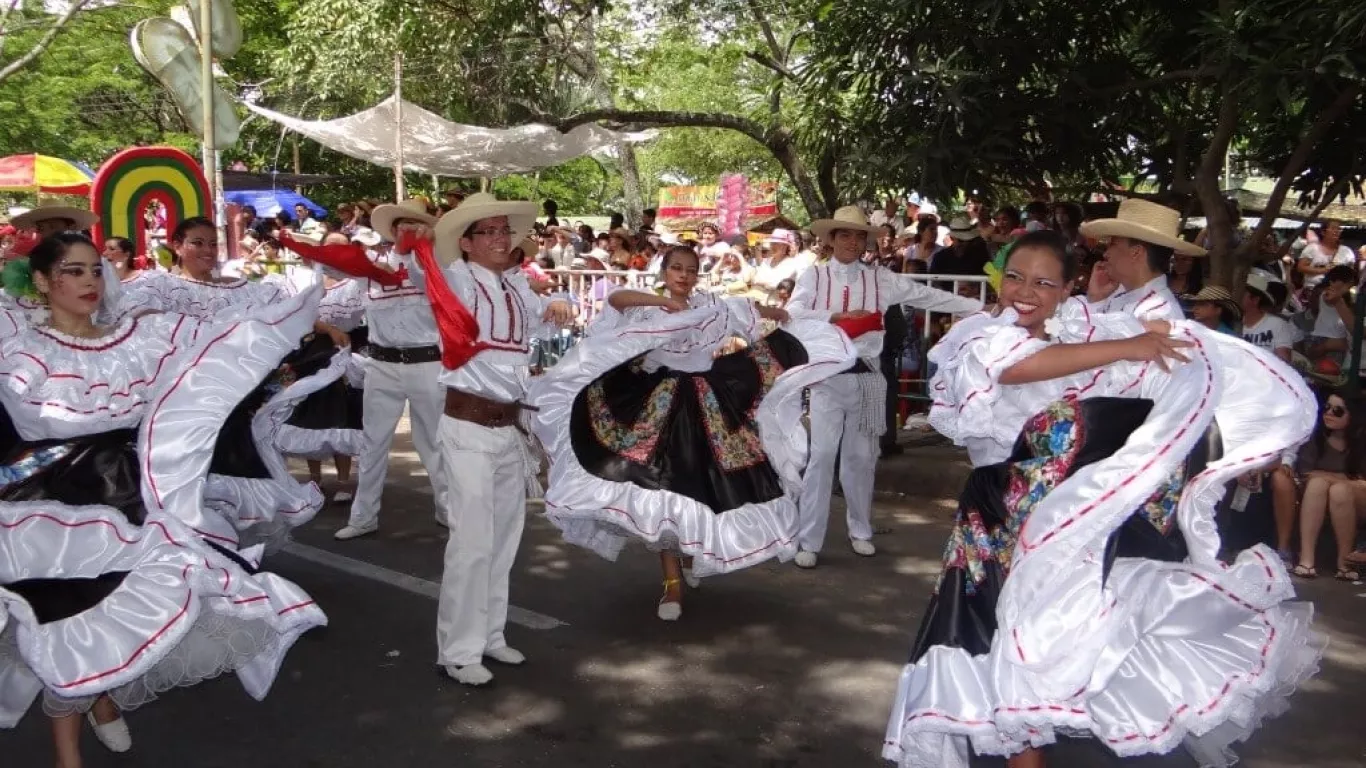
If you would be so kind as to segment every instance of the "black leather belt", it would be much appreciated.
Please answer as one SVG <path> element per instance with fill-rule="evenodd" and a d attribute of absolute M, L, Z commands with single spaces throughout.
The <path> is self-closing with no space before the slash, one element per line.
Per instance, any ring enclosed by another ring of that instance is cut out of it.
<path fill-rule="evenodd" d="M 441 360 L 441 351 L 439 346 L 435 345 L 397 348 L 370 344 L 366 351 L 369 357 L 374 360 L 387 363 L 412 364 L 435 362 Z"/>

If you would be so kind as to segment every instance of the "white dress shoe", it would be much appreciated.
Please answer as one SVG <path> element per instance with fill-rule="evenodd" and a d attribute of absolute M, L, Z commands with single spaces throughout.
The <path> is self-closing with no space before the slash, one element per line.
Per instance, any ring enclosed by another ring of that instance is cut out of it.
<path fill-rule="evenodd" d="M 658 618 L 664 621 L 677 621 L 682 616 L 682 608 L 680 602 L 660 602 L 657 609 Z"/>
<path fill-rule="evenodd" d="M 477 663 L 463 666 L 448 665 L 443 667 L 447 676 L 461 684 L 473 686 L 481 686 L 487 684 L 493 680 L 493 673 L 482 664 Z"/>
<path fill-rule="evenodd" d="M 816 567 L 817 563 L 817 553 L 808 551 L 799 551 L 795 558 L 795 563 L 799 568 L 808 569 Z"/>
<path fill-rule="evenodd" d="M 354 539 L 374 533 L 378 528 L 377 524 L 365 527 L 348 525 L 343 527 L 334 534 L 334 538 L 339 541 L 344 541 Z"/>
<path fill-rule="evenodd" d="M 99 741 L 112 752 L 119 753 L 128 752 L 131 748 L 131 735 L 126 720 L 122 717 L 105 724 L 98 724 L 93 712 L 87 712 L 87 719 Z"/>
<path fill-rule="evenodd" d="M 860 556 L 869 557 L 876 554 L 876 549 L 872 542 L 868 540 L 858 539 L 851 539 L 851 546 L 854 552 Z"/>
<path fill-rule="evenodd" d="M 689 588 L 696 589 L 700 587 L 701 579 L 695 575 L 693 569 L 689 568 L 683 568 L 681 569 L 683 581 Z"/>
<path fill-rule="evenodd" d="M 513 648 L 506 646 L 498 648 L 488 649 L 483 653 L 485 657 L 502 664 L 513 666 L 517 666 L 525 663 L 526 659 L 525 655 L 521 652 Z"/>

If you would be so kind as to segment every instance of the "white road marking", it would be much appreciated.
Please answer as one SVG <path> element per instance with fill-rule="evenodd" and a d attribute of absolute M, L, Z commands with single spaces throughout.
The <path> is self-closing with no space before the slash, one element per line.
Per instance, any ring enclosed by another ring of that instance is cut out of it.
<path fill-rule="evenodd" d="M 382 567 L 377 565 L 297 542 L 292 540 L 284 546 L 283 552 L 294 557 L 362 578 L 382 583 L 433 600 L 439 599 L 440 587 L 438 583 Z M 509 605 L 508 620 L 513 623 L 534 630 L 548 630 L 568 624 L 555 618 L 513 605 Z"/>

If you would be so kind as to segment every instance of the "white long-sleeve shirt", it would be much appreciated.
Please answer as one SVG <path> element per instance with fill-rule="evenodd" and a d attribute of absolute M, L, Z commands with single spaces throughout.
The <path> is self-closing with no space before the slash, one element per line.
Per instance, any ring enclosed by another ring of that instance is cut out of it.
<path fill-rule="evenodd" d="M 1169 289 L 1166 275 L 1160 275 L 1144 285 L 1132 290 L 1121 287 L 1107 299 L 1091 305 L 1093 311 L 1099 314 L 1112 313 L 1122 313 L 1131 314 L 1142 320 L 1163 320 L 1172 321 L 1185 319 L 1184 313 L 1178 301 Z"/>
<path fill-rule="evenodd" d="M 536 295 L 530 288 L 524 274 L 518 266 L 500 274 L 466 261 L 458 261 L 444 270 L 443 275 L 455 294 L 479 324 L 479 341 L 492 345 L 492 349 L 482 350 L 457 370 L 442 370 L 440 381 L 444 386 L 500 402 L 516 402 L 524 399 L 530 374 L 530 341 L 545 324 L 541 318 L 551 298 Z"/>
<path fill-rule="evenodd" d="M 935 312 L 958 314 L 972 313 L 983 309 L 980 301 L 930 287 L 912 275 L 895 273 L 883 267 L 870 267 L 857 262 L 846 265 L 833 260 L 826 264 L 814 266 L 800 273 L 786 309 L 795 318 L 829 321 L 832 314 L 865 310 L 881 315 L 891 306 L 905 304 Z M 853 340 L 860 359 L 876 358 L 881 354 L 885 333 L 881 331 L 870 331 Z"/>
<path fill-rule="evenodd" d="M 364 308 L 370 343 L 389 348 L 407 348 L 439 345 L 439 335 L 431 307 L 421 284 L 415 276 L 418 272 L 409 264 L 410 279 L 397 286 L 386 286 L 372 280 L 365 280 Z M 375 263 L 395 269 L 404 263 L 404 259 L 391 253 L 374 258 Z"/>

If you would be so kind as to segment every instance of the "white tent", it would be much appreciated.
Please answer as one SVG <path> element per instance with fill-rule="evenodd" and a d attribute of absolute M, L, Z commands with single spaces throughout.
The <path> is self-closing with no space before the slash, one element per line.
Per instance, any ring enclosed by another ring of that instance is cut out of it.
<path fill-rule="evenodd" d="M 552 126 L 531 124 L 505 129 L 493 129 L 454 123 L 405 100 L 401 104 L 401 130 L 396 115 L 394 95 L 374 107 L 346 117 L 322 121 L 305 121 L 248 103 L 246 108 L 329 148 L 355 158 L 391 167 L 395 164 L 396 132 L 401 135 L 403 164 L 407 170 L 453 177 L 501 176 L 561 164 L 579 156 L 610 147 L 616 142 L 649 140 L 651 133 L 619 133 L 594 125 L 580 126 L 564 134 Z"/>

